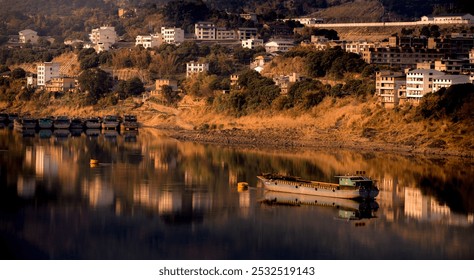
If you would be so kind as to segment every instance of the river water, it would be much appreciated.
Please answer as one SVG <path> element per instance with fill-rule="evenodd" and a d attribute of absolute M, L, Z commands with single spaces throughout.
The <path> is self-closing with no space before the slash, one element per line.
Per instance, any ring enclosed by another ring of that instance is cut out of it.
<path fill-rule="evenodd" d="M 255 150 L 181 142 L 165 137 L 159 130 L 141 129 L 138 133 L 108 134 L 92 132 L 71 134 L 44 131 L 26 135 L 5 128 L 0 130 L 0 256 L 5 259 L 261 259 L 319 259 L 326 260 L 349 259 L 474 259 L 474 166 L 472 161 L 455 158 L 437 158 L 339 150 L 311 151 L 287 151 Z M 282 194 L 265 192 L 256 176 L 263 172 L 278 172 L 313 180 L 335 182 L 334 176 L 362 169 L 377 181 L 381 191 L 375 202 L 363 203 L 350 200 L 336 201 L 320 199 L 314 205 L 266 203 L 266 200 L 293 201 L 300 198 Z M 248 181 L 249 189 L 238 189 L 237 182 Z M 90 163 L 95 158 L 99 163 Z"/>

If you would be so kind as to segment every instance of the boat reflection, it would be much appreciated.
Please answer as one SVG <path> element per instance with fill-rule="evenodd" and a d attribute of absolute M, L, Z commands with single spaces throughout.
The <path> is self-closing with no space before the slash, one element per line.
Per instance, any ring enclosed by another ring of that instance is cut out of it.
<path fill-rule="evenodd" d="M 281 205 L 292 205 L 296 206 L 305 205 L 312 205 L 326 207 L 333 207 L 338 209 L 338 213 L 337 218 L 345 220 L 356 220 L 376 218 L 375 213 L 379 207 L 378 203 L 375 201 L 359 201 L 348 199 L 335 198 L 319 196 L 287 193 L 268 191 L 264 192 L 264 198 L 261 202 L 272 205 L 274 204 Z"/>

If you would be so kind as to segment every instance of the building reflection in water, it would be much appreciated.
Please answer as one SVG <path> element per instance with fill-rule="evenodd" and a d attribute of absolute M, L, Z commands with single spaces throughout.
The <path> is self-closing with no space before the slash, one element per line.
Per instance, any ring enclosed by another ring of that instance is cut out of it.
<path fill-rule="evenodd" d="M 88 198 L 89 205 L 93 207 L 103 207 L 112 206 L 114 203 L 114 190 L 105 182 L 104 182 L 100 176 L 96 176 L 90 180 L 84 180 L 82 186 L 81 190 L 83 195 Z"/>
<path fill-rule="evenodd" d="M 8 166 L 9 174 L 1 173 L 3 182 L 10 182 L 16 189 L 15 195 L 28 201 L 41 195 L 46 207 L 56 210 L 56 215 L 66 207 L 65 220 L 69 221 L 70 215 L 78 215 L 78 233 L 82 227 L 87 230 L 92 219 L 84 216 L 91 213 L 107 214 L 109 219 L 142 221 L 143 217 L 154 219 L 149 235 L 170 237 L 177 230 L 169 225 L 186 225 L 178 228 L 193 231 L 197 228 L 211 235 L 215 234 L 212 229 L 219 228 L 221 234 L 233 234 L 240 237 L 240 229 L 253 233 L 259 242 L 254 249 L 261 250 L 266 238 L 278 238 L 273 233 L 282 231 L 300 237 L 301 228 L 327 236 L 333 234 L 346 238 L 354 227 L 348 227 L 336 219 L 344 221 L 359 218 L 370 222 L 363 228 L 388 237 L 418 241 L 427 237 L 427 233 L 442 225 L 441 239 L 450 238 L 454 241 L 467 235 L 451 236 L 460 227 L 465 230 L 474 224 L 474 218 L 471 207 L 463 207 L 453 210 L 451 206 L 464 203 L 451 200 L 441 204 L 440 193 L 436 188 L 430 189 L 423 188 L 419 178 L 431 173 L 438 175 L 441 183 L 448 178 L 458 176 L 447 163 L 437 165 L 429 161 L 409 159 L 394 156 L 389 160 L 383 155 L 338 151 L 309 152 L 300 154 L 280 152 L 251 151 L 179 142 L 150 133 L 144 130 L 132 141 L 128 141 L 121 135 L 114 135 L 114 142 L 102 135 L 90 137 L 85 134 L 60 142 L 31 138 L 19 140 L 7 153 L 14 153 L 19 162 L 11 165 L 6 156 L 2 156 L 2 172 Z M 343 205 L 323 208 L 315 203 L 295 211 L 280 206 L 267 208 L 258 203 L 265 195 L 255 176 L 266 171 L 279 171 L 314 180 L 327 181 L 350 170 L 365 170 L 375 178 L 381 191 L 374 207 L 359 204 L 349 207 Z M 249 182 L 249 189 L 238 189 L 238 182 Z M 322 221 L 330 225 L 320 231 L 316 223 Z M 97 167 L 91 167 L 89 163 L 93 157 L 100 161 Z M 314 223 L 309 223 L 307 217 L 317 216 Z M 472 177 L 472 171 L 467 170 L 464 177 Z M 288 244 L 301 244 L 294 240 L 288 240 Z M 371 236 L 364 238 L 370 246 Z M 31 214 L 40 228 L 40 222 Z M 467 202 L 474 201 L 468 197 Z"/>
<path fill-rule="evenodd" d="M 454 212 L 445 204 L 440 204 L 437 199 L 429 195 L 424 195 L 421 189 L 412 183 L 406 183 L 387 174 L 383 179 L 378 180 L 378 185 L 381 191 L 377 200 L 384 216 L 388 221 L 392 221 L 409 219 L 413 219 L 418 221 L 429 222 L 442 225 L 443 224 L 462 226 L 469 226 L 474 224 L 474 213 L 467 213 L 463 214 Z"/>

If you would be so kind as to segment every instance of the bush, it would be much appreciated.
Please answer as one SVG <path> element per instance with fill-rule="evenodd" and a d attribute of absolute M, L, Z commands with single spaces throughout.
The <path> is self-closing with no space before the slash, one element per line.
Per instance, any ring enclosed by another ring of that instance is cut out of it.
<path fill-rule="evenodd" d="M 472 120 L 474 117 L 474 84 L 457 84 L 459 85 L 454 85 L 448 88 L 443 88 L 436 92 L 426 94 L 417 108 L 416 115 L 426 119 L 441 119 L 445 118 L 450 119 L 455 122 L 463 120 Z"/>

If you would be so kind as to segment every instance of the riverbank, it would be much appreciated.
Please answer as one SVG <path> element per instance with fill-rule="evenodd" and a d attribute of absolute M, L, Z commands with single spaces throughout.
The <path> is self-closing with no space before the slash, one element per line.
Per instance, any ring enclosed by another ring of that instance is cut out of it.
<path fill-rule="evenodd" d="M 3 109 L 9 108 L 23 114 L 29 113 L 35 116 L 54 115 L 64 115 L 84 117 L 95 115 L 102 116 L 109 114 L 136 114 L 142 126 L 159 129 L 166 135 L 178 140 L 229 146 L 248 147 L 254 149 L 282 149 L 286 150 L 315 149 L 346 149 L 366 151 L 376 151 L 408 154 L 421 154 L 439 157 L 452 156 L 474 158 L 474 136 L 472 130 L 460 124 L 452 124 L 446 121 L 414 121 L 413 107 L 398 111 L 381 108 L 375 99 L 362 101 L 355 98 L 346 98 L 338 100 L 328 98 L 310 111 L 302 112 L 295 109 L 281 112 L 257 112 L 250 115 L 239 117 L 216 113 L 209 109 L 203 100 L 187 97 L 180 102 L 179 107 L 170 107 L 151 102 L 141 102 L 130 100 L 111 106 L 72 106 L 59 101 L 53 102 L 46 108 L 29 103 L 23 103 L 8 107 L 7 104 L 0 104 Z"/>

